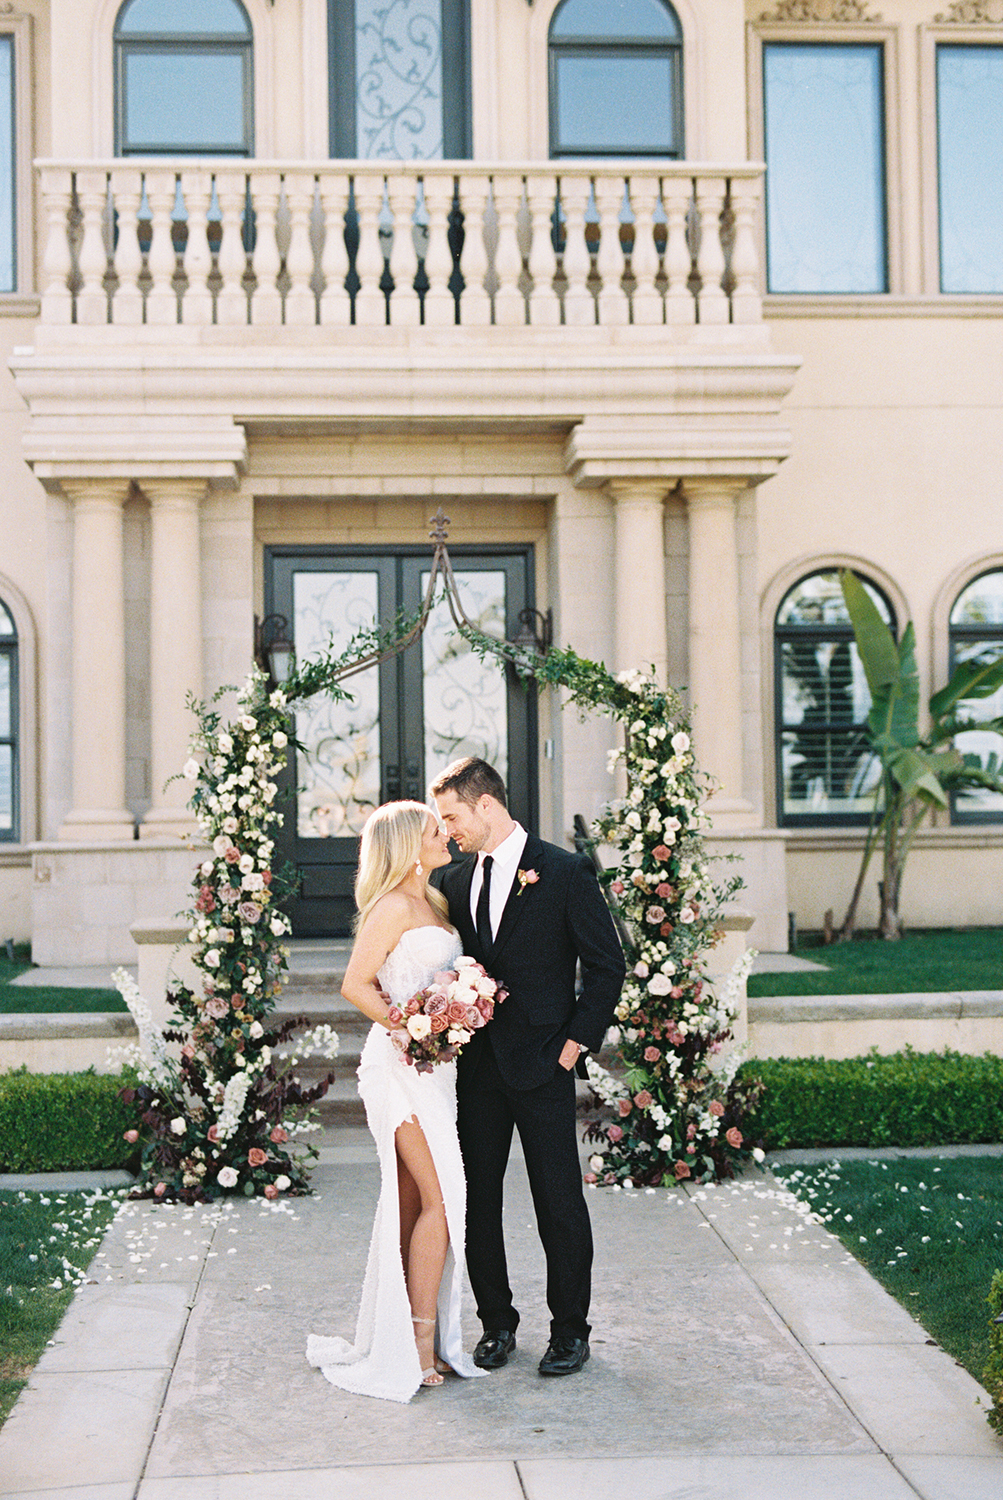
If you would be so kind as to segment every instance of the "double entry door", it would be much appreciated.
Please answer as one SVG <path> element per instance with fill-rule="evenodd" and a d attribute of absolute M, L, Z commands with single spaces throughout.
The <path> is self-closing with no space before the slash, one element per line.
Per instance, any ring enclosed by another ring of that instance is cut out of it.
<path fill-rule="evenodd" d="M 359 835 L 370 811 L 382 802 L 402 798 L 425 801 L 428 784 L 453 760 L 471 754 L 487 758 L 507 781 L 511 813 L 528 827 L 536 827 L 535 764 L 536 717 L 534 691 L 494 660 L 480 661 L 456 631 L 445 600 L 435 603 L 423 635 L 403 652 L 346 680 L 349 701 L 321 694 L 296 711 L 295 734 L 302 748 L 292 752 L 279 802 L 282 823 L 276 837 L 278 852 L 297 865 L 300 891 L 289 907 L 295 936 L 340 936 L 350 930 Z M 286 617 L 300 661 L 332 645 L 343 651 L 354 633 L 378 621 L 385 630 L 400 616 L 416 614 L 427 588 L 431 560 L 427 548 L 368 549 L 275 547 L 266 550 L 266 612 Z M 450 555 L 465 614 L 487 634 L 511 638 L 519 631 L 518 613 L 534 601 L 531 548 L 456 549 Z"/>

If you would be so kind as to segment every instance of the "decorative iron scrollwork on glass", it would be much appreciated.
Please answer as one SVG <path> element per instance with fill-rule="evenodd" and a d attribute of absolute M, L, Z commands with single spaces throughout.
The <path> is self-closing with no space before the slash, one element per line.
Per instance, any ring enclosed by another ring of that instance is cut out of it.
<path fill-rule="evenodd" d="M 356 0 L 357 149 L 360 157 L 403 160 L 441 158 L 443 154 L 442 12 L 440 0 Z"/>

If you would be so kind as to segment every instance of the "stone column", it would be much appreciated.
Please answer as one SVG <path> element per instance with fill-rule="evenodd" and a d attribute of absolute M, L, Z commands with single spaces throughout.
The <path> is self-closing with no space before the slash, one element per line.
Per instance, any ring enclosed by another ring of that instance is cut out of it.
<path fill-rule="evenodd" d="M 658 683 L 665 684 L 667 652 L 664 539 L 664 501 L 667 490 L 665 482 L 616 482 L 608 484 L 615 506 L 615 638 L 617 671 L 638 668 L 646 671 L 653 667 Z"/>
<path fill-rule="evenodd" d="M 188 757 L 188 744 L 195 721 L 185 706 L 188 693 L 202 697 L 202 615 L 200 506 L 206 492 L 205 480 L 172 479 L 142 482 L 151 506 L 150 682 L 151 806 L 139 830 L 142 839 L 194 833 L 197 823 L 186 805 L 191 790 L 189 782 L 168 779 L 177 775 Z"/>
<path fill-rule="evenodd" d="M 72 658 L 72 805 L 59 830 L 59 839 L 80 842 L 133 839 L 134 819 L 125 806 L 125 642 L 123 554 L 123 506 L 129 492 L 128 480 L 63 480 L 63 489 L 73 503 Z"/>
<path fill-rule="evenodd" d="M 731 479 L 688 478 L 683 481 L 689 516 L 689 685 L 697 762 L 720 782 L 720 789 L 707 806 L 717 826 L 746 826 L 755 819 L 752 805 L 744 796 L 742 700 L 742 678 L 736 514 L 736 497 L 745 486 Z"/>

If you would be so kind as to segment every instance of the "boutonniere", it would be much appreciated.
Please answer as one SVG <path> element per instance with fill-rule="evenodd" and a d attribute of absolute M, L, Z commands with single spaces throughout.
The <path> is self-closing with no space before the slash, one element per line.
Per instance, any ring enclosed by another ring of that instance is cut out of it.
<path fill-rule="evenodd" d="M 529 869 L 525 870 L 521 868 L 517 872 L 517 877 L 520 888 L 517 894 L 521 896 L 527 885 L 532 885 L 538 882 L 539 878 L 539 873 L 534 869 Z"/>

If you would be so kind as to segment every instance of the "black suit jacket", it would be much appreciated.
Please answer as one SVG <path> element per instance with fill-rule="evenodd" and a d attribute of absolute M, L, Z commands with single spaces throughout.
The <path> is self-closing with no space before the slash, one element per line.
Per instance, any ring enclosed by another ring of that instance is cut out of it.
<path fill-rule="evenodd" d="M 476 1033 L 460 1055 L 458 1084 L 473 1072 L 482 1046 L 491 1045 L 503 1082 L 518 1090 L 530 1090 L 553 1078 L 563 1044 L 570 1036 L 593 1051 L 599 1049 L 613 1017 L 625 975 L 625 962 L 617 933 L 590 860 L 529 835 L 519 867 L 539 874 L 537 882 L 523 886 L 515 878 L 491 951 L 482 950 L 470 912 L 470 891 L 476 860 L 473 856 L 444 869 L 438 884 L 448 900 L 451 920 L 459 932 L 465 953 L 479 961 L 510 992 L 487 1027 Z M 575 995 L 576 966 L 581 961 L 583 987 L 580 996 Z"/>

